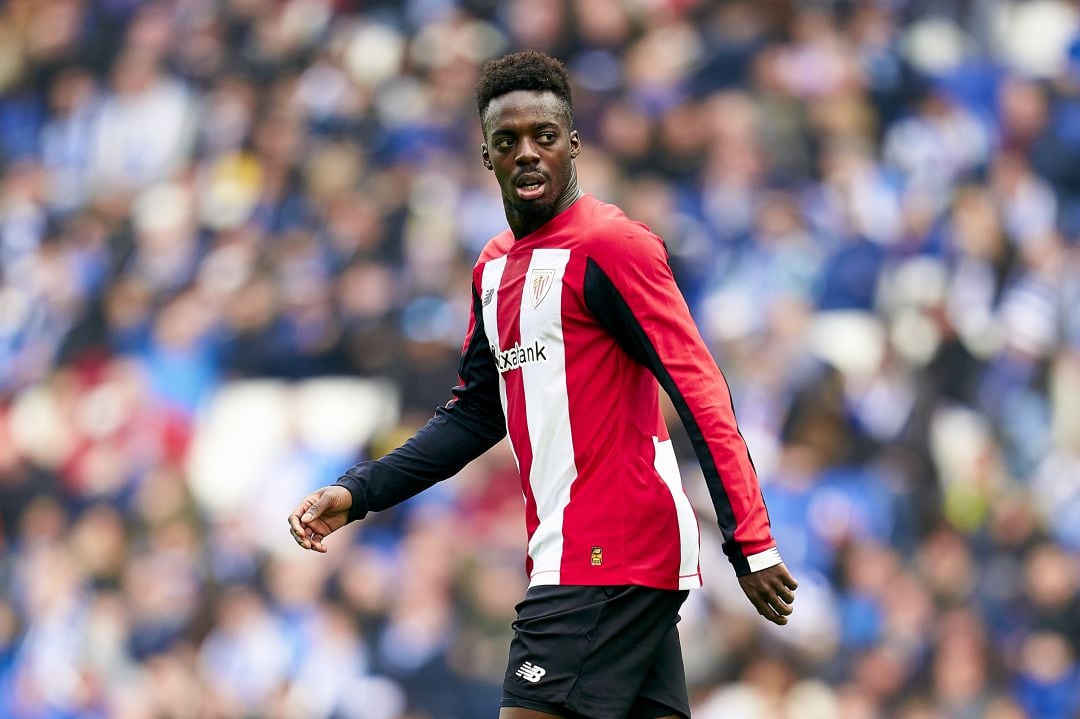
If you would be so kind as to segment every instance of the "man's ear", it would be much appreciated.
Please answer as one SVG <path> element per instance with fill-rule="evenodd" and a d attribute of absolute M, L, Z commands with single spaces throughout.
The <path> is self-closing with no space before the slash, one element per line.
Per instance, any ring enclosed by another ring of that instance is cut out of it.
<path fill-rule="evenodd" d="M 486 143 L 483 143 L 481 148 L 482 160 L 484 166 L 489 170 L 493 170 L 493 166 L 491 162 L 489 152 Z"/>
<path fill-rule="evenodd" d="M 581 141 L 577 130 L 572 130 L 569 135 L 570 151 L 570 156 L 572 159 L 577 157 L 580 153 L 581 149 Z"/>

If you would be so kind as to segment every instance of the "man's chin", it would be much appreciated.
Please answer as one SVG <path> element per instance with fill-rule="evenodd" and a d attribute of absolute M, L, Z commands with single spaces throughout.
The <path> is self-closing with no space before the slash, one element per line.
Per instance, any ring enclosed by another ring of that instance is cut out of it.
<path fill-rule="evenodd" d="M 527 201 L 516 197 L 511 199 L 509 206 L 512 212 L 521 217 L 534 219 L 552 215 L 554 212 L 555 203 L 545 197 Z"/>

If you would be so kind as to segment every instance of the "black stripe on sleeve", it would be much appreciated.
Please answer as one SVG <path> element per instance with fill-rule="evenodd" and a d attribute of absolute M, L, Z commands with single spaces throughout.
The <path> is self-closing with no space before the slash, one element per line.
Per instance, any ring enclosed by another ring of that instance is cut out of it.
<path fill-rule="evenodd" d="M 741 576 L 749 573 L 749 564 L 735 538 L 736 520 L 719 472 L 699 424 L 679 388 L 625 299 L 610 279 L 593 259 L 588 258 L 584 281 L 584 297 L 586 306 L 628 355 L 652 372 L 675 406 L 695 450 L 717 515 L 718 523 L 724 538 L 723 547 L 737 574 Z"/>
<path fill-rule="evenodd" d="M 452 389 L 453 399 L 438 410 L 433 418 L 403 445 L 378 460 L 363 462 L 352 467 L 336 481 L 350 490 L 353 500 L 349 521 L 363 518 L 370 511 L 380 511 L 406 500 L 442 480 L 454 475 L 471 461 L 492 447 L 505 436 L 506 431 L 498 388 L 498 373 L 486 341 L 480 300 L 474 288 L 473 297 L 474 329 L 459 363 L 460 385 Z"/>

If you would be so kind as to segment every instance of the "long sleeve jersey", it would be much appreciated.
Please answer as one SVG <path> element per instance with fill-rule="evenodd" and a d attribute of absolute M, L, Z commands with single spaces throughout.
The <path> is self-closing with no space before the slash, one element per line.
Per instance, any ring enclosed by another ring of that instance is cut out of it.
<path fill-rule="evenodd" d="M 645 226 L 628 219 L 619 208 L 586 195 L 530 235 L 515 239 L 508 230 L 489 241 L 472 275 L 473 308 L 452 400 L 403 446 L 379 460 L 357 464 L 338 480 L 353 494 L 352 520 L 393 505 L 450 476 L 508 434 L 521 477 L 528 540 L 526 564 L 531 586 L 546 584 L 609 585 L 632 584 L 671 589 L 700 587 L 698 523 L 682 487 L 677 461 L 658 405 L 660 386 L 672 400 L 695 448 L 725 541 L 724 549 L 739 576 L 780 563 L 754 467 L 736 423 L 728 386 L 698 332 L 671 272 L 664 243 Z"/>

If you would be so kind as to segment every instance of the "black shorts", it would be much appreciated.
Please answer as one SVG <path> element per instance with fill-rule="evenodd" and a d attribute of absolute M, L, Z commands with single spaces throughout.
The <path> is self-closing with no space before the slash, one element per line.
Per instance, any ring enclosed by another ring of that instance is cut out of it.
<path fill-rule="evenodd" d="M 634 586 L 540 586 L 529 589 L 524 600 L 518 604 L 507 670 L 504 680 L 502 706 L 523 707 L 573 719 L 652 719 L 673 714 L 689 718 L 689 705 L 680 644 L 677 630 L 678 612 L 689 592 Z"/>

